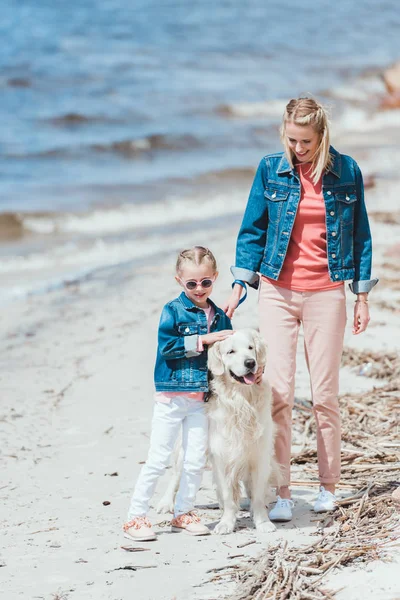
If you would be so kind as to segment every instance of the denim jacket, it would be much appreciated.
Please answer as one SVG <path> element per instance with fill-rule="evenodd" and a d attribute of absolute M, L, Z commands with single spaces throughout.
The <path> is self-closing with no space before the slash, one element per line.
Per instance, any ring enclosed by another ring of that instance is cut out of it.
<path fill-rule="evenodd" d="M 208 392 L 207 363 L 207 347 L 201 352 L 197 351 L 198 343 L 198 336 L 207 334 L 208 330 L 207 318 L 205 312 L 197 306 L 182 292 L 179 297 L 166 304 L 163 309 L 160 320 L 158 332 L 158 345 L 154 376 L 156 391 L 183 392 Z M 233 328 L 231 322 L 224 312 L 208 299 L 215 312 L 210 328 L 210 332 Z"/>
<path fill-rule="evenodd" d="M 245 281 L 253 287 L 258 288 L 259 273 L 274 280 L 278 280 L 287 252 L 301 194 L 301 184 L 296 170 L 291 168 L 284 152 L 264 156 L 259 166 L 255 176 L 237 241 L 235 266 L 230 269 L 236 279 Z M 330 153 L 333 159 L 332 167 L 323 174 L 322 189 L 326 212 L 326 232 L 328 267 L 330 279 L 334 281 L 354 280 L 349 284 L 353 293 L 369 292 L 379 279 L 371 279 L 372 244 L 369 223 L 364 200 L 364 192 L 362 174 L 357 164 L 351 157 L 339 153 L 331 146 Z"/>

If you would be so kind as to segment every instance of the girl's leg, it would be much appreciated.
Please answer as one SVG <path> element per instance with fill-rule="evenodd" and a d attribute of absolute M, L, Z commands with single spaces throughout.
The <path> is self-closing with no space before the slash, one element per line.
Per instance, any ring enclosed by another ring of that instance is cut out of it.
<path fill-rule="evenodd" d="M 273 400 L 272 416 L 277 428 L 275 443 L 275 453 L 277 461 L 281 466 L 283 478 L 282 486 L 277 493 L 283 498 L 291 498 L 289 489 L 290 479 L 291 438 L 292 426 L 292 410 L 294 402 L 294 382 L 296 367 L 296 351 L 300 321 L 301 293 L 277 287 L 270 283 L 262 280 L 259 297 L 259 315 L 260 331 L 268 347 L 265 377 L 271 387 Z"/>
<path fill-rule="evenodd" d="M 164 472 L 169 463 L 178 436 L 182 421 L 184 418 L 186 410 L 181 398 L 177 397 L 171 399 L 171 403 L 166 403 L 156 402 L 153 415 L 149 454 L 146 462 L 143 466 L 136 483 L 128 514 L 128 521 L 137 516 L 144 516 L 148 512 L 150 499 L 154 493 L 157 482 L 159 478 Z"/>
<path fill-rule="evenodd" d="M 316 419 L 318 464 L 320 482 L 330 491 L 334 492 L 334 485 L 340 480 L 340 464 L 341 428 L 338 398 L 339 382 L 339 371 L 343 347 L 343 340 L 346 321 L 346 313 L 345 292 L 343 287 L 305 294 L 303 313 L 304 340 L 307 363 L 310 375 L 314 415 Z"/>
<path fill-rule="evenodd" d="M 194 507 L 195 498 L 200 486 L 203 473 L 206 463 L 208 436 L 208 421 L 205 412 L 205 406 L 203 402 L 187 399 L 187 415 L 183 422 L 182 433 L 182 443 L 184 455 L 183 464 L 183 469 L 175 504 L 174 517 L 190 512 Z"/>

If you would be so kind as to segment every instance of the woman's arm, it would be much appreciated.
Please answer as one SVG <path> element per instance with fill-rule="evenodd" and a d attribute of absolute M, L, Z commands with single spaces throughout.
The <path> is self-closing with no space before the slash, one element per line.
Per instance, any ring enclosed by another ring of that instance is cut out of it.
<path fill-rule="evenodd" d="M 239 232 L 237 240 L 235 265 L 231 267 L 231 271 L 235 279 L 244 281 L 253 287 L 258 288 L 258 278 L 257 274 L 264 254 L 268 221 L 267 205 L 267 201 L 264 195 L 268 178 L 267 171 L 267 164 L 265 158 L 263 158 L 256 172 Z"/>
<path fill-rule="evenodd" d="M 258 167 L 250 192 L 245 212 L 237 239 L 235 265 L 230 268 L 235 279 L 245 282 L 254 288 L 258 288 L 259 280 L 258 271 L 264 254 L 268 221 L 267 204 L 264 194 L 267 180 L 267 165 L 264 157 Z M 231 294 L 223 308 L 229 318 L 231 318 L 239 303 L 240 298 L 244 288 L 239 284 L 235 284 Z"/>
<path fill-rule="evenodd" d="M 354 244 L 354 260 L 355 274 L 354 279 L 350 286 L 351 291 L 356 294 L 367 293 L 376 285 L 379 279 L 371 279 L 372 247 L 372 242 L 369 222 L 364 197 L 364 188 L 362 174 L 357 164 L 355 164 L 355 176 L 357 199 L 355 205 L 353 238 Z"/>

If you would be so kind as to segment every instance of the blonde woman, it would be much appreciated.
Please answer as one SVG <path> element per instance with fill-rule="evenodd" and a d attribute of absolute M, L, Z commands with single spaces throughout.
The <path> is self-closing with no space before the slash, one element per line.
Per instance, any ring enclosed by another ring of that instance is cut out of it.
<path fill-rule="evenodd" d="M 351 280 L 350 289 L 356 296 L 353 323 L 353 334 L 357 335 L 365 330 L 369 322 L 368 293 L 378 280 L 371 278 L 372 245 L 368 218 L 364 201 L 363 179 L 358 165 L 351 157 L 341 154 L 330 145 L 328 116 L 323 106 L 310 97 L 290 100 L 286 107 L 281 128 L 281 135 L 284 151 L 264 156 L 257 170 L 238 237 L 235 266 L 231 268 L 235 280 L 232 293 L 224 309 L 230 318 L 237 307 L 245 283 L 259 290 L 259 314 L 260 330 L 269 347 L 269 354 L 266 372 L 273 394 L 273 417 L 277 426 L 276 457 L 282 467 L 284 482 L 277 492 L 277 503 L 270 513 L 271 521 L 289 521 L 292 517 L 290 483 L 291 432 L 296 363 L 296 350 L 300 325 L 303 326 L 306 359 L 310 376 L 313 407 L 317 430 L 317 444 L 320 490 L 314 506 L 316 512 L 332 510 L 335 502 L 335 486 L 340 478 L 340 458 L 341 430 L 338 400 L 338 383 L 346 316 L 344 281 Z"/>

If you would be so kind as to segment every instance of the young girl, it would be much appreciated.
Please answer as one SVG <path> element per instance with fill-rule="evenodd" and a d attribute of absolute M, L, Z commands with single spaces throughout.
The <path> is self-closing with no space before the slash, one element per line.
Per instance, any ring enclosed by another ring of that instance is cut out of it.
<path fill-rule="evenodd" d="M 371 278 L 372 243 L 365 204 L 362 175 L 354 159 L 335 150 L 329 143 L 329 124 L 325 108 L 310 97 L 290 100 L 285 109 L 281 131 L 284 151 L 268 155 L 262 159 L 254 180 L 237 242 L 236 263 L 231 269 L 235 279 L 259 288 L 259 314 L 260 330 L 269 347 L 269 357 L 265 374 L 273 391 L 273 417 L 277 427 L 275 448 L 277 460 L 283 467 L 284 483 L 278 491 L 277 503 L 270 513 L 271 520 L 289 521 L 292 517 L 290 490 L 291 430 L 297 343 L 300 323 L 303 325 L 304 341 L 317 429 L 317 446 L 320 488 L 314 507 L 315 512 L 333 510 L 335 502 L 335 485 L 340 480 L 341 432 L 338 398 L 338 380 L 346 318 L 344 280 L 351 280 L 350 289 L 356 296 L 353 323 L 353 334 L 361 334 L 369 323 L 368 294 L 378 280 Z M 240 283 L 236 283 L 225 309 L 230 318 L 238 304 L 242 289 Z"/>
<path fill-rule="evenodd" d="M 175 504 L 174 517 L 171 522 L 172 531 L 185 531 L 193 535 L 208 535 L 210 531 L 193 511 L 195 498 L 200 485 L 206 461 L 207 437 L 207 419 L 204 409 L 204 393 L 208 391 L 207 368 L 207 346 L 232 334 L 231 320 L 209 298 L 218 275 L 216 261 L 210 250 L 199 245 L 180 253 L 177 260 L 175 279 L 184 291 L 176 298 L 164 306 L 159 323 L 157 356 L 154 375 L 156 393 L 149 453 L 147 461 L 141 471 L 135 487 L 128 514 L 128 520 L 124 526 L 125 537 L 138 541 L 153 540 L 157 537 L 146 515 L 158 480 L 168 465 L 176 442 L 182 427 L 182 442 L 184 455 L 183 470 Z"/>

